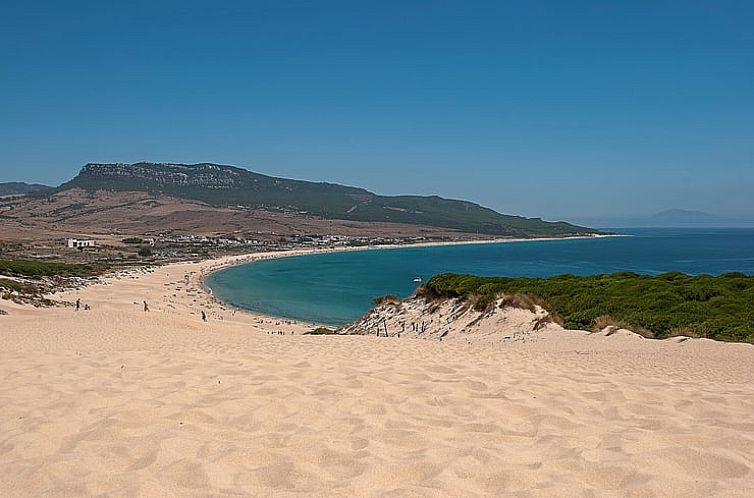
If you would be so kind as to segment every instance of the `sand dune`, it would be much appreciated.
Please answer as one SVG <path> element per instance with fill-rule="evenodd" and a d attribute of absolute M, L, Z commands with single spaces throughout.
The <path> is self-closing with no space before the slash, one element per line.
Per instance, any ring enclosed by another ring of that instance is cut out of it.
<path fill-rule="evenodd" d="M 10 315 L 0 317 L 0 496 L 230 496 L 415 497 L 460 496 L 686 497 L 693 496 L 748 497 L 754 493 L 754 346 L 698 340 L 649 341 L 629 334 L 585 334 L 547 328 L 527 341 L 428 341 L 413 337 L 301 336 L 310 326 L 237 312 L 208 301 L 198 279 L 212 263 L 180 264 L 111 279 L 106 283 L 61 296 L 92 304 L 92 311 L 76 313 L 70 308 L 40 310 L 2 305 Z M 206 324 L 197 315 L 202 308 L 211 315 Z M 143 312 L 143 299 L 150 303 L 150 313 Z"/>

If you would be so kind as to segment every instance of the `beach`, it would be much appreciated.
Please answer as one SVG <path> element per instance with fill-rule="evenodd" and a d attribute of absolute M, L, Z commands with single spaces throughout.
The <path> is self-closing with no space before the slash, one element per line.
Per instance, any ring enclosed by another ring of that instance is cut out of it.
<path fill-rule="evenodd" d="M 313 325 L 244 312 L 213 301 L 201 278 L 217 268 L 251 260 L 245 256 L 121 272 L 89 287 L 57 294 L 53 297 L 88 304 L 92 310 L 75 312 L 73 307 L 40 309 L 2 303 L 9 315 L 0 317 L 0 460 L 1 496 L 276 496 L 423 496 L 746 497 L 754 492 L 754 346 L 697 339 L 646 340 L 630 333 L 590 334 L 547 328 L 525 340 L 493 345 L 487 341 L 430 341 L 411 337 L 337 336 L 303 336 Z"/>

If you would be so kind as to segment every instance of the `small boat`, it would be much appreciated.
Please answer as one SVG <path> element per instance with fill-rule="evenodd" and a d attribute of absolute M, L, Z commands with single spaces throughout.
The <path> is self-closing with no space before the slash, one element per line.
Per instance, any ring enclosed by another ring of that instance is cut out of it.
<path fill-rule="evenodd" d="M 420 276 L 416 276 L 413 280 L 413 282 L 417 283 L 421 283 L 422 282 L 422 278 Z"/>

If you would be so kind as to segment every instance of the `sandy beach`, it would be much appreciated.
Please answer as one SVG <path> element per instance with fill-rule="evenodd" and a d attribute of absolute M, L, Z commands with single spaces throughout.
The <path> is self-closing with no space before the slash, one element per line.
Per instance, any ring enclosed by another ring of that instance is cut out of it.
<path fill-rule="evenodd" d="M 38 309 L 1 303 L 9 315 L 0 317 L 0 491 L 1 497 L 162 496 L 471 497 L 475 496 L 568 497 L 746 497 L 754 495 L 754 346 L 697 339 L 646 340 L 629 333 L 589 334 L 547 328 L 526 340 L 495 344 L 484 341 L 431 341 L 410 337 L 302 336 L 312 326 L 243 312 L 210 300 L 200 281 L 210 270 L 249 258 L 241 257 L 131 271 L 106 278 L 103 283 L 54 296 L 91 305 L 90 312 L 64 308 Z"/>

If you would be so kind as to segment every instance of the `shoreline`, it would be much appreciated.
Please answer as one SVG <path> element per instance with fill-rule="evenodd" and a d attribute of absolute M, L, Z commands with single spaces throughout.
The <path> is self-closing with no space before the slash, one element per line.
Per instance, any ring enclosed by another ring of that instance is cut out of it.
<path fill-rule="evenodd" d="M 244 255 L 228 256 L 204 261 L 213 265 L 201 275 L 199 285 L 207 295 L 207 300 L 256 318 L 289 321 L 301 321 L 296 319 L 271 315 L 241 307 L 217 297 L 211 287 L 207 284 L 206 279 L 213 274 L 235 266 L 256 263 L 260 261 L 312 255 L 376 250 L 374 251 L 434 247 L 511 243 L 593 239 L 621 237 L 631 237 L 627 234 L 597 234 L 565 237 L 521 238 L 497 239 L 484 239 L 464 241 L 422 242 L 417 243 L 369 246 L 298 249 L 258 253 L 249 253 Z M 311 326 L 323 326 L 331 328 L 339 328 L 339 326 L 321 323 L 312 323 Z"/>
<path fill-rule="evenodd" d="M 3 302 L 6 310 L 18 315 L 36 316 L 40 313 L 66 313 L 70 311 L 72 303 L 81 298 L 82 306 L 89 303 L 92 308 L 99 307 L 108 308 L 115 312 L 120 312 L 129 308 L 141 310 L 143 300 L 149 302 L 150 310 L 171 314 L 181 313 L 194 318 L 200 317 L 202 309 L 208 314 L 208 320 L 230 320 L 254 325 L 264 331 L 275 332 L 282 324 L 289 331 L 303 332 L 319 326 L 338 329 L 337 325 L 302 321 L 297 319 L 273 315 L 237 306 L 218 297 L 206 280 L 210 275 L 236 265 L 250 264 L 264 260 L 341 252 L 410 249 L 414 248 L 566 240 L 617 237 L 628 236 L 620 234 L 605 234 L 568 237 L 516 238 L 440 241 L 403 244 L 349 247 L 307 248 L 228 255 L 202 260 L 192 260 L 173 262 L 163 265 L 142 265 L 101 275 L 97 281 L 81 287 L 60 288 L 45 296 L 62 304 L 51 308 L 40 308 Z M 116 297 L 122 294 L 129 294 L 129 303 Z M 138 287 L 138 292 L 130 289 Z"/>

